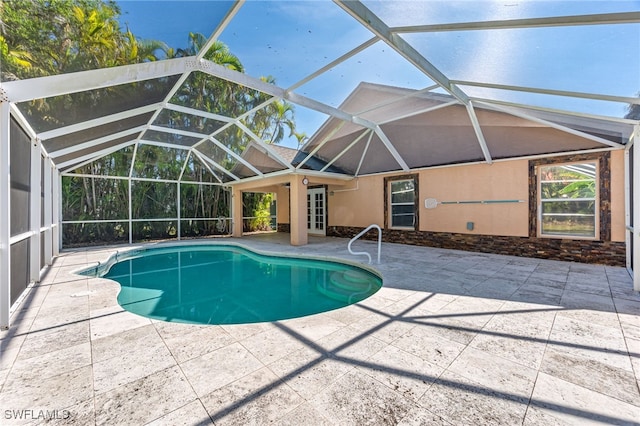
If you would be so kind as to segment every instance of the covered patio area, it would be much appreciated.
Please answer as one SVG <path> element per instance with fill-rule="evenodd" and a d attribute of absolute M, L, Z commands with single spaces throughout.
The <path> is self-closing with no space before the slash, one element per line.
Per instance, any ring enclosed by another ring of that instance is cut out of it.
<path fill-rule="evenodd" d="M 0 332 L 0 398 L 4 424 L 39 424 L 45 419 L 55 419 L 54 424 L 324 424 L 586 424 L 634 424 L 640 419 L 640 299 L 625 268 L 475 253 L 383 243 L 381 265 L 375 265 L 384 278 L 383 288 L 371 298 L 345 308 L 293 320 L 242 325 L 200 326 L 153 321 L 122 310 L 115 299 L 120 287 L 112 281 L 78 276 L 72 272 L 105 259 L 121 247 L 89 248 L 62 251 L 41 281 L 30 289 L 12 319 L 12 328 Z M 344 239 L 311 237 L 304 247 L 291 246 L 288 234 L 268 234 L 211 241 L 234 241 L 262 251 L 351 259 Z M 361 241 L 358 248 L 374 251 L 374 243 Z"/>

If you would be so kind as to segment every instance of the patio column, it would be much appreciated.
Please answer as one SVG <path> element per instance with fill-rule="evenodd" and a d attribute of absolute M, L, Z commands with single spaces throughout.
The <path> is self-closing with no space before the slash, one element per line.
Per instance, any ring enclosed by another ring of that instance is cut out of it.
<path fill-rule="evenodd" d="M 59 171 L 53 166 L 52 173 L 52 244 L 52 256 L 56 258 L 59 254 L 60 246 L 60 217 L 61 195 L 61 177 Z"/>
<path fill-rule="evenodd" d="M 293 175 L 290 184 L 290 243 L 295 246 L 306 245 L 308 242 L 307 227 L 307 187 L 302 182 L 303 177 L 298 175 Z"/>
<path fill-rule="evenodd" d="M 242 195 L 242 191 L 234 187 L 232 190 L 232 237 L 242 237 L 243 225 L 243 214 Z"/>
<path fill-rule="evenodd" d="M 0 329 L 7 329 L 9 325 L 11 301 L 10 292 L 10 278 L 11 274 L 10 249 L 10 129 L 10 104 L 8 100 L 4 99 L 0 99 L 0 207 L 0 315 Z M 0 88 L 0 95 L 4 94 Z"/>

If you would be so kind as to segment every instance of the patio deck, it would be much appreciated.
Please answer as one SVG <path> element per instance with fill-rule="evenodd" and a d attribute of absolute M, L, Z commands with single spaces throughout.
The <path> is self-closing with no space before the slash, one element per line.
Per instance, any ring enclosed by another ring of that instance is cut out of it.
<path fill-rule="evenodd" d="M 343 309 L 292 320 L 247 325 L 197 326 L 154 321 L 123 311 L 116 302 L 117 285 L 109 281 L 76 276 L 71 271 L 108 257 L 116 248 L 92 248 L 63 251 L 40 284 L 33 288 L 14 317 L 12 329 L 0 332 L 0 412 L 2 424 L 42 423 L 36 416 L 57 417 L 51 424 L 266 424 L 466 424 L 638 424 L 640 420 L 640 294 L 632 292 L 632 283 L 626 269 L 620 268 L 388 244 L 383 244 L 381 271 L 385 286 L 370 299 Z M 230 239 L 261 250 L 348 258 L 345 239 L 311 237 L 309 246 L 293 247 L 279 234 Z M 358 242 L 359 246 L 374 251 L 374 243 Z"/>

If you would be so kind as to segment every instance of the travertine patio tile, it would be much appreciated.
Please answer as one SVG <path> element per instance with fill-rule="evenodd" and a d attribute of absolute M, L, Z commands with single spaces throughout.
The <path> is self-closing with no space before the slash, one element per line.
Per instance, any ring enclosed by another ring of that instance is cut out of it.
<path fill-rule="evenodd" d="M 211 393 L 201 398 L 203 404 L 216 425 L 258 425 L 270 423 L 282 417 L 305 401 L 286 384 L 282 382 L 267 368 L 262 368 Z"/>
<path fill-rule="evenodd" d="M 326 426 L 331 426 L 334 424 L 324 417 L 323 413 L 317 410 L 309 403 L 305 402 L 290 412 L 285 414 L 285 415 L 273 424 L 277 426 L 298 426 L 303 425 Z"/>
<path fill-rule="evenodd" d="M 273 329 L 274 327 L 273 323 L 266 323 L 265 322 L 261 323 L 237 324 L 225 325 L 219 326 L 238 341 L 242 340 L 248 337 Z"/>
<path fill-rule="evenodd" d="M 332 384 L 349 371 L 354 368 L 354 364 L 340 358 L 336 359 L 329 354 L 317 351 L 310 348 L 304 348 L 270 364 L 269 369 L 273 371 L 279 378 L 290 386 L 295 391 L 304 398 L 309 400 Z"/>
<path fill-rule="evenodd" d="M 145 424 L 179 408 L 191 401 L 195 400 L 196 396 L 178 366 L 154 373 L 135 381 L 95 396 L 96 418 L 96 425 L 135 424 Z"/>
<path fill-rule="evenodd" d="M 426 425 L 441 426 L 450 426 L 454 425 L 443 418 L 431 412 L 423 407 L 416 407 L 409 411 L 407 415 L 398 423 L 398 426 L 422 426 Z"/>
<path fill-rule="evenodd" d="M 343 425 L 349 424 L 356 425 L 369 424 L 373 425 L 384 424 L 395 424 L 405 417 L 410 410 L 416 407 L 416 404 L 372 378 L 363 372 L 356 369 L 340 379 L 332 386 L 315 397 L 311 402 L 315 409 L 321 412 L 333 423 Z"/>
<path fill-rule="evenodd" d="M 406 333 L 417 325 L 411 321 L 403 321 L 402 318 L 396 319 L 390 316 L 376 314 L 372 314 L 348 326 L 359 332 L 368 334 L 386 343 L 390 343 Z"/>
<path fill-rule="evenodd" d="M 447 370 L 461 376 L 466 378 L 494 391 L 516 396 L 525 401 L 530 397 L 536 376 L 536 370 L 472 347 L 468 347 L 454 360 Z"/>
<path fill-rule="evenodd" d="M 547 345 L 545 339 L 540 339 L 517 335 L 509 336 L 496 335 L 489 332 L 486 334 L 482 333 L 477 335 L 470 344 L 470 347 L 480 350 L 488 354 L 514 362 L 527 368 L 534 369 L 540 368 Z"/>
<path fill-rule="evenodd" d="M 541 372 L 538 376 L 531 401 L 532 406 L 544 412 L 549 417 L 558 419 L 560 423 L 581 424 L 591 423 L 604 424 L 636 424 L 640 416 L 640 406 L 636 406 L 568 382 Z"/>
<path fill-rule="evenodd" d="M 543 363 L 540 371 L 563 380 L 635 405 L 640 406 L 640 394 L 633 371 L 616 368 L 593 359 L 587 358 L 565 351 L 560 348 L 549 348 L 545 354 Z"/>
<path fill-rule="evenodd" d="M 128 330 L 91 341 L 93 362 L 96 363 L 104 361 L 114 357 L 121 357 L 126 353 L 151 347 L 162 343 L 162 340 L 153 326 L 152 324 Z"/>
<path fill-rule="evenodd" d="M 185 362 L 179 365 L 193 388 L 199 397 L 206 395 L 213 391 L 222 387 L 263 367 L 263 364 L 239 343 L 235 343 L 230 345 Z"/>
<path fill-rule="evenodd" d="M 343 358 L 347 362 L 359 362 L 367 360 L 388 344 L 367 333 L 361 333 L 354 329 L 347 327 L 339 330 L 319 340 L 316 344 L 321 347 L 324 351 L 331 353 L 331 356 Z"/>
<path fill-rule="evenodd" d="M 195 400 L 147 424 L 147 426 L 189 426 L 196 425 L 201 426 L 212 425 L 214 424 L 201 402 L 200 400 Z"/>
<path fill-rule="evenodd" d="M 299 318 L 297 318 L 281 321 L 275 324 L 277 328 L 295 333 L 310 341 L 316 341 L 346 326 L 344 323 L 327 316 L 324 314 L 317 314 Z"/>
<path fill-rule="evenodd" d="M 258 359 L 264 364 L 268 364 L 277 360 L 303 347 L 305 345 L 294 336 L 279 328 L 274 328 L 267 331 L 253 335 L 239 342 L 254 355 Z"/>
<path fill-rule="evenodd" d="M 567 308 L 589 309 L 613 312 L 615 309 L 611 296 L 606 296 L 598 295 L 565 289 L 561 300 L 560 305 Z"/>
<path fill-rule="evenodd" d="M 18 410 L 22 409 L 39 410 L 60 410 L 86 400 L 93 397 L 93 382 L 91 365 L 80 368 L 41 380 L 28 377 L 9 375 L 0 394 L 0 407 L 3 413 L 7 410 Z"/>
<path fill-rule="evenodd" d="M 123 310 L 120 306 L 93 311 L 91 321 L 91 339 L 94 340 L 135 328 L 151 324 L 151 320 L 147 318 Z"/>
<path fill-rule="evenodd" d="M 477 382 L 447 371 L 427 391 L 424 396 L 420 399 L 419 404 L 434 414 L 455 425 L 510 425 L 521 424 L 525 414 L 528 400 L 509 392 L 505 393 L 483 385 Z"/>
<path fill-rule="evenodd" d="M 376 353 L 365 365 L 358 366 L 362 371 L 407 398 L 416 401 L 423 395 L 432 384 L 442 373 L 444 369 L 417 356 L 391 345 Z"/>
<path fill-rule="evenodd" d="M 181 335 L 167 336 L 163 336 L 163 340 L 175 358 L 180 363 L 195 358 L 223 347 L 237 341 L 223 329 L 218 326 L 206 326 Z M 160 331 L 161 335 L 163 334 L 161 330 Z"/>
<path fill-rule="evenodd" d="M 91 351 L 89 341 L 75 346 L 65 347 L 55 351 L 45 353 L 41 355 L 29 358 L 16 360 L 12 368 L 12 377 L 19 377 L 24 380 L 42 380 L 68 372 L 83 367 L 91 365 Z"/>
<path fill-rule="evenodd" d="M 51 352 L 59 350 L 64 347 L 73 346 L 80 344 L 89 342 L 89 322 L 87 320 L 60 326 L 53 326 L 31 331 L 26 336 L 19 355 L 19 359 L 25 359 Z"/>
<path fill-rule="evenodd" d="M 171 354 L 163 342 L 158 343 L 149 343 L 143 347 L 138 348 L 109 358 L 103 361 L 93 363 L 94 377 L 94 389 L 97 394 L 108 391 L 170 367 L 176 365 L 175 359 Z"/>
<path fill-rule="evenodd" d="M 422 326 L 417 326 L 395 341 L 393 345 L 417 356 L 426 361 L 439 366 L 446 369 L 451 363 L 464 349 L 467 345 L 444 338 L 430 327 Z"/>

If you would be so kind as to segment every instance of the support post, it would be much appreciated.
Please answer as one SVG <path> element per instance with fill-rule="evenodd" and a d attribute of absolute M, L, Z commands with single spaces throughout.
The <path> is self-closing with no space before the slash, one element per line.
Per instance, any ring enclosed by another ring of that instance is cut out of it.
<path fill-rule="evenodd" d="M 633 164 L 633 176 L 630 177 L 633 181 L 633 192 L 631 195 L 631 202 L 633 206 L 633 252 L 632 256 L 633 280 L 634 290 L 640 292 L 640 124 L 635 124 L 634 129 Z"/>
<path fill-rule="evenodd" d="M 52 239 L 52 257 L 58 257 L 61 246 L 61 242 L 60 238 L 61 234 L 60 212 L 61 208 L 61 176 L 58 170 L 54 167 L 52 170 Z"/>
<path fill-rule="evenodd" d="M 44 201 L 43 205 L 44 213 L 44 225 L 45 229 L 44 234 L 44 260 L 47 265 L 52 265 L 52 247 L 53 243 L 52 234 L 52 206 L 53 200 L 52 194 L 53 190 L 52 185 L 52 169 L 51 160 L 48 158 L 43 158 L 44 164 L 44 177 L 43 181 L 44 187 Z"/>
<path fill-rule="evenodd" d="M 243 225 L 243 218 L 242 191 L 233 187 L 232 190 L 232 236 L 237 238 L 242 237 Z"/>
<path fill-rule="evenodd" d="M 11 271 L 10 250 L 10 135 L 10 103 L 6 100 L 0 100 L 0 207 L 0 250 L 0 329 L 7 329 L 10 324 L 10 309 L 11 305 L 10 284 Z"/>
<path fill-rule="evenodd" d="M 41 237 L 40 231 L 41 227 L 41 170 L 42 162 L 41 147 L 37 138 L 31 139 L 30 162 L 30 186 L 29 201 L 30 223 L 29 228 L 32 234 L 29 245 L 29 281 L 34 282 L 39 282 L 40 273 Z"/>
<path fill-rule="evenodd" d="M 177 240 L 180 241 L 181 239 L 181 184 L 180 179 L 177 183 L 177 204 L 176 202 L 177 210 Z"/>
<path fill-rule="evenodd" d="M 295 246 L 306 245 L 308 242 L 307 219 L 307 186 L 302 183 L 303 176 L 297 175 L 293 175 L 290 184 L 290 209 L 291 213 L 290 222 L 290 243 Z"/>

